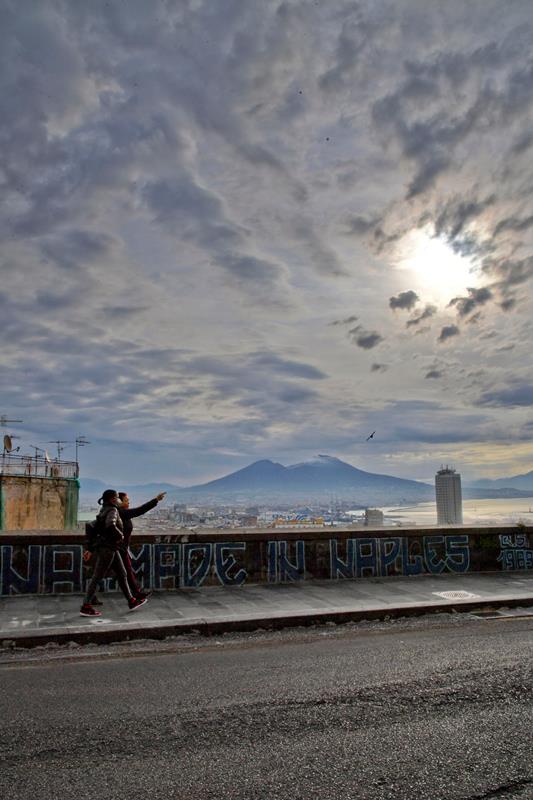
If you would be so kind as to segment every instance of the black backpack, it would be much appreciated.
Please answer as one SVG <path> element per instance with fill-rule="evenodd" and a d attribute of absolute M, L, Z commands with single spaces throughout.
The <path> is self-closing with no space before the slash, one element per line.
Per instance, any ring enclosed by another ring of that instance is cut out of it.
<path fill-rule="evenodd" d="M 91 522 L 85 522 L 85 547 L 90 552 L 94 552 L 97 546 L 99 537 L 101 537 L 103 533 L 103 528 L 101 519 L 97 517 Z"/>

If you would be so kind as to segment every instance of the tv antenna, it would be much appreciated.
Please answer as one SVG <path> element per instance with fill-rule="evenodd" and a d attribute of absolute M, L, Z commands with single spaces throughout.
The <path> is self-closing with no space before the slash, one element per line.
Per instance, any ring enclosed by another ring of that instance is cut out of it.
<path fill-rule="evenodd" d="M 78 452 L 79 448 L 84 446 L 90 444 L 91 442 L 87 440 L 85 436 L 79 434 L 76 438 L 75 442 L 76 452 L 75 459 L 78 464 Z"/>
<path fill-rule="evenodd" d="M 52 444 L 55 444 L 57 447 L 57 461 L 60 461 L 62 451 L 66 448 L 61 445 L 65 445 L 70 443 L 70 442 L 66 440 L 53 440 L 46 442 Z"/>
<path fill-rule="evenodd" d="M 44 449 L 37 446 L 31 445 L 29 445 L 30 448 L 34 450 L 34 456 L 37 461 L 38 455 L 40 453 L 45 453 L 45 451 Z"/>
<path fill-rule="evenodd" d="M 0 415 L 0 427 L 7 427 L 8 422 L 9 423 L 21 423 L 24 421 L 17 419 L 10 419 L 5 415 Z"/>

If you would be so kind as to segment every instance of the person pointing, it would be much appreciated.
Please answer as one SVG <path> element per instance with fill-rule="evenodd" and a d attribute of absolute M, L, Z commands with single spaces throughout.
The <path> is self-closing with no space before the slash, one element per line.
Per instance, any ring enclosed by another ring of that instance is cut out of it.
<path fill-rule="evenodd" d="M 132 564 L 129 548 L 130 541 L 133 530 L 133 524 L 132 519 L 145 514 L 154 508 L 164 499 L 166 492 L 162 492 L 152 499 L 140 506 L 132 508 L 130 506 L 130 499 L 127 492 L 118 492 L 120 503 L 118 510 L 122 522 L 123 532 L 123 540 L 119 546 L 127 575 L 127 579 L 132 592 L 135 597 L 142 600 L 147 598 L 152 594 L 152 590 L 144 590 L 140 587 L 135 575 Z"/>

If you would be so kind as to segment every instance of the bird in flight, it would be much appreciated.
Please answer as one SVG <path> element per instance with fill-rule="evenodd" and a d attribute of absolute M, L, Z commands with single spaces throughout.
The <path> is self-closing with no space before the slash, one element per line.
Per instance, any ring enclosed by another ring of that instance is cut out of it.
<path fill-rule="evenodd" d="M 377 431 L 373 431 L 367 438 L 366 441 L 368 441 L 373 438 L 376 432 Z"/>

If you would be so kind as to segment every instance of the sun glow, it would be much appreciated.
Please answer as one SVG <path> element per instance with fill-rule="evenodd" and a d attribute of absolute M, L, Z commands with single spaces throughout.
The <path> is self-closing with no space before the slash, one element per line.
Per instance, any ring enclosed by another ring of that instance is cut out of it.
<path fill-rule="evenodd" d="M 478 281 L 473 260 L 455 252 L 447 242 L 425 230 L 416 230 L 406 235 L 400 242 L 397 261 L 397 266 L 412 273 L 414 285 L 410 288 L 419 290 L 424 297 L 438 304 L 446 303 L 454 297 L 466 294 L 467 287 L 475 287 Z"/>

